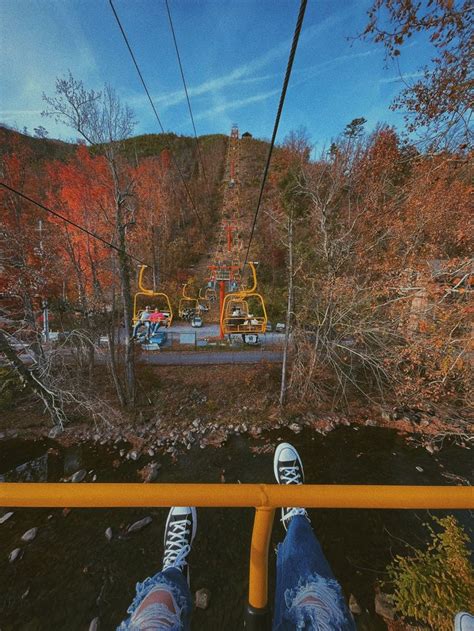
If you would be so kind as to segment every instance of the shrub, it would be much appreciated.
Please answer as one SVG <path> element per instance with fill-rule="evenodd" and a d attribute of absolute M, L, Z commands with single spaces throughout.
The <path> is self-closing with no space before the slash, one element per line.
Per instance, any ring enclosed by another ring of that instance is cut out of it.
<path fill-rule="evenodd" d="M 16 400 L 24 389 L 24 386 L 19 377 L 15 372 L 10 369 L 1 367 L 0 370 L 0 410 L 7 410 L 13 408 Z"/>
<path fill-rule="evenodd" d="M 413 556 L 408 557 L 396 556 L 394 561 L 388 566 L 388 572 L 395 589 L 392 600 L 396 610 L 403 616 L 412 618 L 420 623 L 427 624 L 436 631 L 452 631 L 454 617 L 457 612 L 471 608 L 474 601 L 474 574 L 467 545 L 469 538 L 453 516 L 448 516 L 441 519 L 433 519 L 443 530 L 436 532 L 429 526 L 431 541 L 425 551 L 416 549 Z"/>

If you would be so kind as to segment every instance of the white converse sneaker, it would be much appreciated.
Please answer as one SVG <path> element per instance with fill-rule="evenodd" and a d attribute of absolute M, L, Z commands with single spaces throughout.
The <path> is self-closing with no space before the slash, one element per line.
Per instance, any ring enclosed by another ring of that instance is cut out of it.
<path fill-rule="evenodd" d="M 304 484 L 304 473 L 302 461 L 296 449 L 290 443 L 282 443 L 275 449 L 274 460 L 274 472 L 276 480 L 280 484 Z M 307 517 L 307 513 L 304 508 L 288 507 L 282 507 L 282 516 L 281 520 L 286 530 L 289 522 L 294 515 L 303 515 Z"/>
<path fill-rule="evenodd" d="M 163 570 L 174 567 L 183 572 L 187 577 L 189 583 L 189 571 L 186 559 L 190 551 L 197 529 L 197 513 L 195 507 L 171 507 L 165 527 L 164 540 Z"/>

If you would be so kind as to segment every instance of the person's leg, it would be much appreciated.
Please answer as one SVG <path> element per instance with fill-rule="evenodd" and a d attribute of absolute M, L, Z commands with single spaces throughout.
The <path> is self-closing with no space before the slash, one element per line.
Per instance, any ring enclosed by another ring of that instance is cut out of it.
<path fill-rule="evenodd" d="M 290 521 L 286 537 L 277 549 L 277 582 L 275 596 L 275 606 L 273 626 L 274 631 L 302 629 L 330 629 L 334 631 L 351 631 L 356 629 L 340 586 L 337 582 L 307 517 L 297 513 Z"/>
<path fill-rule="evenodd" d="M 273 627 L 273 631 L 285 631 L 330 629 L 334 631 L 355 631 L 355 624 L 349 611 L 340 586 L 336 580 L 319 542 L 315 536 L 305 509 L 286 507 L 282 509 L 282 521 L 287 531 L 286 537 L 277 550 L 277 573 Z M 303 466 L 296 450 L 290 444 L 281 444 L 275 452 L 274 470 L 278 482 L 285 484 L 302 484 L 304 480 Z"/>
<path fill-rule="evenodd" d="M 142 324 L 142 323 L 139 319 L 134 326 L 133 329 L 132 337 L 135 338 L 136 338 L 138 330 Z"/>
<path fill-rule="evenodd" d="M 173 507 L 169 513 L 165 529 L 165 545 L 162 571 L 140 583 L 136 587 L 136 597 L 126 612 L 131 616 L 119 626 L 117 631 L 189 631 L 192 606 L 192 598 L 189 586 L 189 573 L 186 559 L 189 553 L 196 530 L 197 521 L 195 507 Z"/>
<path fill-rule="evenodd" d="M 145 327 L 145 336 L 148 340 L 150 336 L 150 334 L 151 322 L 148 320 L 147 319 L 144 323 Z"/>
<path fill-rule="evenodd" d="M 126 612 L 131 616 L 119 626 L 117 631 L 185 631 L 189 630 L 190 617 L 192 608 L 192 597 L 185 577 L 179 569 L 171 568 L 146 579 L 143 583 L 136 583 L 136 597 Z"/>

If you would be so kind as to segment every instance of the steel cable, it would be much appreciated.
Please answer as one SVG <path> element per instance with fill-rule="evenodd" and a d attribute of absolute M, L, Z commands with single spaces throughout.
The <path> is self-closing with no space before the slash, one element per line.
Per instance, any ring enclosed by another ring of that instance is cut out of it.
<path fill-rule="evenodd" d="M 168 0 L 165 0 L 171 31 L 174 43 L 183 84 L 190 116 L 195 138 L 198 156 L 202 168 L 208 194 L 210 194 L 209 185 L 204 165 L 201 151 L 199 143 L 191 105 L 184 73 L 174 28 L 170 10 Z"/>
<path fill-rule="evenodd" d="M 274 145 L 277 133 L 285 99 L 297 47 L 306 9 L 307 0 L 301 0 L 300 7 L 295 29 L 286 71 L 281 94 L 267 159 L 263 175 L 259 196 L 251 230 L 249 241 L 244 262 L 242 269 L 242 276 L 247 262 L 251 244 L 253 239 L 257 219 L 262 199 Z"/>
<path fill-rule="evenodd" d="M 166 133 L 158 114 L 143 76 L 126 34 L 119 17 L 116 11 L 112 0 L 108 0 L 113 13 L 129 52 L 138 74 L 153 111 L 160 128 L 163 134 Z M 191 202 L 194 211 L 201 227 L 204 231 L 204 226 L 202 220 L 195 203 L 184 178 L 182 171 L 171 149 L 170 152 L 173 163 L 177 170 L 180 176 L 187 194 Z"/>

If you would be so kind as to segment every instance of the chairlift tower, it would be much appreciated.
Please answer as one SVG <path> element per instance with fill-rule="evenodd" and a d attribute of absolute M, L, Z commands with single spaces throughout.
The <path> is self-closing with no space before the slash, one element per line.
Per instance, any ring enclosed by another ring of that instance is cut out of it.
<path fill-rule="evenodd" d="M 227 167 L 226 171 L 228 179 L 225 185 L 223 206 L 224 210 L 217 241 L 218 244 L 213 258 L 213 262 L 209 267 L 209 281 L 219 285 L 219 296 L 220 314 L 222 313 L 226 292 L 234 293 L 241 284 L 241 259 L 242 245 L 240 236 L 241 230 L 240 213 L 238 208 L 240 191 L 238 178 L 239 170 L 240 146 L 239 129 L 237 124 L 232 124 L 227 154 Z M 224 332 L 221 325 L 220 330 L 220 338 L 224 339 Z"/>

